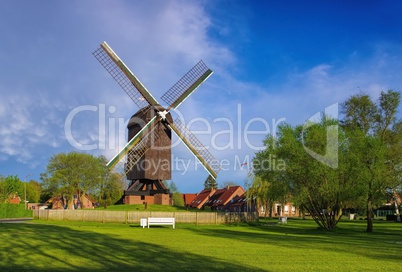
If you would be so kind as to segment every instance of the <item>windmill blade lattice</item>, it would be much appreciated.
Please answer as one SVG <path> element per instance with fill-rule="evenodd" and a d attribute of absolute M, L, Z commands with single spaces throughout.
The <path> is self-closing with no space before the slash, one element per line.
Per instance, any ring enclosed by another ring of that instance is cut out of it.
<path fill-rule="evenodd" d="M 124 72 L 122 68 L 118 66 L 114 60 L 108 54 L 102 46 L 92 53 L 95 57 L 101 64 L 110 74 L 127 94 L 140 109 L 149 105 L 149 103 L 139 89 L 139 88 L 143 87 L 145 91 L 149 93 L 141 84 L 138 79 L 134 78 L 139 82 L 139 87 L 137 88 Z M 126 72 L 129 72 L 128 67 L 127 70 Z M 124 63 L 120 62 L 124 65 L 125 67 Z M 134 75 L 131 76 L 135 77 Z"/>
<path fill-rule="evenodd" d="M 154 127 L 150 129 L 140 141 L 127 152 L 126 156 L 115 165 L 114 168 L 116 172 L 121 173 L 122 177 L 126 175 L 139 161 L 147 151 L 151 148 L 153 143 L 159 138 L 161 131 Z"/>
<path fill-rule="evenodd" d="M 202 60 L 201 60 L 174 85 L 160 98 L 169 106 L 168 111 L 172 108 L 176 109 L 183 101 L 203 83 L 213 72 L 206 66 Z"/>
<path fill-rule="evenodd" d="M 218 162 L 195 135 L 179 120 L 181 119 L 176 119 L 173 124 L 169 124 L 170 127 L 190 150 L 193 154 L 201 163 L 204 167 L 210 174 L 213 178 L 217 178 L 217 174 L 220 170 L 220 166 Z"/>

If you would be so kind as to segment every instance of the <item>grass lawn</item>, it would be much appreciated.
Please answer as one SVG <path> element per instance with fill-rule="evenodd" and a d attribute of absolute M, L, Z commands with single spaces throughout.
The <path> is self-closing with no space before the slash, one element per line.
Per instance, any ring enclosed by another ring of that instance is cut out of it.
<path fill-rule="evenodd" d="M 365 233 L 365 221 L 344 221 L 339 223 L 339 228 L 333 232 L 319 230 L 314 222 L 309 220 L 289 220 L 287 225 L 279 225 L 274 221 L 262 220 L 252 225 L 243 224 L 231 225 L 190 225 L 178 224 L 174 230 L 171 226 L 141 228 L 137 225 L 111 224 L 76 222 L 38 221 L 22 224 L 0 224 L 0 271 L 220 271 L 401 271 L 402 247 L 402 224 L 381 221 L 374 224 L 375 232 L 371 234 Z"/>

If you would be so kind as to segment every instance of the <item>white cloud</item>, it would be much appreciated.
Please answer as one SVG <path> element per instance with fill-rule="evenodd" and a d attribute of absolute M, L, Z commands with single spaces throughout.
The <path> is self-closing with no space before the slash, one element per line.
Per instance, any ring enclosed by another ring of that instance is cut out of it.
<path fill-rule="evenodd" d="M 32 165 L 36 154 L 42 149 L 48 148 L 50 146 L 57 146 L 60 139 L 57 135 L 58 121 L 61 117 L 53 118 L 57 115 L 60 116 L 60 111 L 49 103 L 45 108 L 38 97 L 29 93 L 31 92 L 20 89 L 13 91 L 7 88 L 7 92 L 2 86 L 2 99 L 3 103 L 1 104 L 2 112 L 0 116 L 0 136 L 2 139 L 0 142 L 0 150 L 4 159 L 11 156 L 21 163 Z"/>

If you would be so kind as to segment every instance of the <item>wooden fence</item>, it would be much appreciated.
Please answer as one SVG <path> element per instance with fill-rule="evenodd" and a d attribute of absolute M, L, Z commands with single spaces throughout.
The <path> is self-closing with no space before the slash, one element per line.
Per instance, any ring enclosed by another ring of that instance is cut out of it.
<path fill-rule="evenodd" d="M 139 224 L 141 218 L 156 217 L 174 217 L 177 224 L 178 223 L 201 224 L 218 224 L 242 222 L 251 222 L 258 221 L 258 213 L 253 212 L 229 212 L 225 213 L 209 212 L 156 212 L 120 211 L 92 210 L 34 210 L 33 213 L 34 219 L 47 220 L 83 221 L 88 222 L 116 223 Z"/>

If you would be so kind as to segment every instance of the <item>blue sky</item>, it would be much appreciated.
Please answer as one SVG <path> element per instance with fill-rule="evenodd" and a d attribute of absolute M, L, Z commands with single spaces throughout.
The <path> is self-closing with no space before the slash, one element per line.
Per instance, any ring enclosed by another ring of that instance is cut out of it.
<path fill-rule="evenodd" d="M 74 142 L 98 147 L 84 152 L 111 158 L 124 143 L 124 124 L 138 108 L 91 55 L 101 42 L 106 41 L 158 100 L 186 72 L 201 59 L 215 72 L 173 115 L 183 117 L 185 122 L 216 158 L 224 164 L 218 178 L 219 184 L 230 180 L 243 186 L 248 170 L 239 164 L 249 161 L 262 145 L 262 140 L 268 132 L 274 132 L 277 124 L 283 121 L 293 124 L 301 124 L 315 114 L 360 92 L 369 93 L 375 100 L 381 91 L 391 89 L 402 91 L 402 20 L 402 3 L 396 1 L 142 1 L 2 1 L 0 11 L 0 148 L 0 175 L 17 175 L 23 180 L 28 175 L 37 181 L 52 154 L 78 150 Z M 187 172 L 180 165 L 174 169 L 172 178 L 181 192 L 197 192 L 201 190 L 207 174 L 183 145 L 178 143 L 173 149 L 174 158 L 178 164 L 189 161 L 190 168 Z M 73 116 L 70 136 L 66 131 L 66 120 Z"/>

